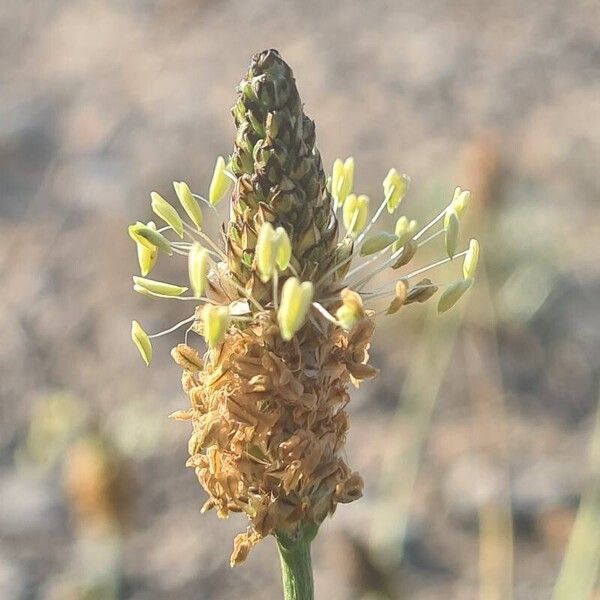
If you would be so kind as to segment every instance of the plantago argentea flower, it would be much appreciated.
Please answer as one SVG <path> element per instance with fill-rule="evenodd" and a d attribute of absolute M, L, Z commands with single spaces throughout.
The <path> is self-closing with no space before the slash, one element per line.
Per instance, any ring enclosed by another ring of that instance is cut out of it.
<path fill-rule="evenodd" d="M 237 133 L 230 160 L 217 159 L 207 198 L 192 193 L 186 182 L 175 182 L 176 202 L 151 194 L 157 224 L 134 223 L 128 230 L 137 247 L 142 277 L 134 277 L 134 290 L 149 296 L 187 299 L 197 306 L 189 318 L 162 332 L 148 336 L 136 321 L 131 334 L 146 363 L 152 356 L 151 339 L 184 326 L 205 338 L 205 352 L 188 343 L 176 345 L 171 354 L 183 371 L 183 386 L 191 406 L 171 416 L 192 422 L 188 462 L 208 496 L 203 510 L 213 509 L 223 519 L 231 512 L 243 512 L 248 517 L 248 529 L 236 537 L 230 564 L 242 562 L 252 547 L 269 533 L 277 536 L 284 570 L 284 585 L 288 598 L 312 598 L 312 581 L 306 572 L 309 544 L 323 520 L 341 504 L 360 498 L 364 482 L 344 459 L 344 445 L 349 423 L 345 407 L 349 400 L 349 388 L 375 376 L 376 371 L 367 361 L 376 313 L 396 313 L 403 305 L 427 300 L 444 286 L 438 308 L 442 312 L 452 307 L 472 284 L 480 248 L 473 239 L 467 251 L 457 251 L 459 221 L 468 201 L 468 192 L 458 189 L 448 207 L 422 228 L 399 212 L 408 197 L 410 179 L 392 168 L 384 178 L 382 195 L 370 219 L 368 196 L 353 193 L 354 158 L 335 160 L 331 179 L 326 178 L 315 142 L 315 124 L 305 115 L 291 69 L 274 49 L 257 53 L 239 87 L 233 112 Z M 190 282 L 183 285 L 166 284 L 146 278 L 156 261 L 170 254 L 187 256 Z M 213 207 L 230 194 L 230 220 L 224 225 L 222 240 L 212 240 L 202 229 Z M 422 245 L 444 238 L 448 257 L 413 270 L 408 267 Z M 452 260 L 464 269 L 456 281 L 437 285 L 420 275 Z M 397 216 L 394 232 L 370 232 L 384 210 Z M 370 285 L 374 276 L 386 269 L 399 273 L 392 284 L 374 289 Z M 372 306 L 387 300 L 376 312 Z"/>

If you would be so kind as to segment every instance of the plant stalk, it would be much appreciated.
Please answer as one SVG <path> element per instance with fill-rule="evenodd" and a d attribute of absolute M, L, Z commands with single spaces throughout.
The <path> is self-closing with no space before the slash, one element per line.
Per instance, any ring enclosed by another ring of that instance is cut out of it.
<path fill-rule="evenodd" d="M 314 587 L 310 548 L 312 540 L 317 531 L 304 529 L 296 539 L 291 538 L 280 534 L 276 536 L 281 565 L 284 600 L 314 600 Z"/>

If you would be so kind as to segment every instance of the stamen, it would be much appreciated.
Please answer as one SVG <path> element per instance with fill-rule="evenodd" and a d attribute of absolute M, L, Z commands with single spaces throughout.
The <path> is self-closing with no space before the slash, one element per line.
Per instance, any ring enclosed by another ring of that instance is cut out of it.
<path fill-rule="evenodd" d="M 447 263 L 453 261 L 454 258 L 458 258 L 464 256 L 468 253 L 468 249 L 462 252 L 454 255 L 453 258 L 446 258 L 431 264 L 407 275 L 403 277 L 407 279 L 416 276 L 420 274 L 436 267 Z"/>
<path fill-rule="evenodd" d="M 264 310 L 264 307 L 252 297 L 247 290 L 240 285 L 230 276 L 226 274 L 220 274 L 219 276 L 225 277 L 238 291 L 242 296 L 248 300 L 254 305 L 257 310 L 262 311 Z"/>
<path fill-rule="evenodd" d="M 310 315 L 309 313 L 308 318 L 311 324 L 323 335 L 325 334 L 325 331 L 321 325 L 315 317 L 311 314 Z"/>
<path fill-rule="evenodd" d="M 434 239 L 438 237 L 444 233 L 444 229 L 442 229 L 431 235 L 421 242 L 419 243 L 417 247 L 419 247 L 423 246 Z"/>
<path fill-rule="evenodd" d="M 377 260 L 387 252 L 392 246 L 391 245 L 386 248 L 382 250 L 374 256 L 365 261 L 347 273 L 346 278 L 350 277 L 364 268 L 368 266 Z"/>
<path fill-rule="evenodd" d="M 170 328 L 162 331 L 158 333 L 147 336 L 151 339 L 160 337 L 171 333 L 176 330 L 182 326 L 195 320 L 196 316 L 195 314 L 190 317 L 186 318 Z"/>
<path fill-rule="evenodd" d="M 366 277 L 359 281 L 347 284 L 348 286 L 357 289 L 361 288 L 372 279 L 386 268 L 390 264 L 394 262 L 401 253 L 403 249 L 402 247 L 395 252 L 379 267 L 372 273 L 371 273 Z M 436 266 L 449 262 L 454 259 L 447 258 L 422 269 L 427 270 Z M 423 270 L 420 270 L 405 277 L 412 277 L 423 272 Z M 455 255 L 453 258 L 464 256 L 467 251 Z M 438 217 L 436 219 L 438 220 L 442 217 Z"/>
<path fill-rule="evenodd" d="M 204 203 L 209 207 L 217 214 L 217 210 L 215 205 L 210 204 L 210 203 L 207 199 L 200 195 L 192 192 L 192 196 L 197 199 Z"/>
<path fill-rule="evenodd" d="M 209 244 L 216 254 L 220 259 L 226 262 L 227 261 L 227 257 L 221 248 L 215 244 L 211 238 L 206 234 L 202 231 L 198 231 L 194 229 L 188 224 L 184 222 L 184 229 L 188 230 L 192 234 L 199 236 L 208 244 Z M 192 235 L 189 237 L 194 241 L 199 241 Z"/>
<path fill-rule="evenodd" d="M 194 243 L 185 242 L 171 242 L 173 247 L 178 249 L 183 250 L 183 253 L 186 257 L 189 253 L 189 251 L 192 247 Z M 210 249 L 206 249 L 209 254 L 214 258 L 221 260 L 221 255 Z M 182 252 L 178 252 L 178 254 L 182 254 Z"/>
<path fill-rule="evenodd" d="M 354 254 L 352 253 L 342 261 L 343 262 L 338 263 L 326 271 L 317 282 L 316 285 L 317 288 L 330 276 L 337 272 L 341 268 L 344 266 L 354 258 Z"/>
<path fill-rule="evenodd" d="M 420 230 L 412 239 L 418 240 L 427 231 L 437 223 L 445 216 L 447 210 L 447 206 L 442 212 L 429 223 Z"/>
<path fill-rule="evenodd" d="M 194 301 L 214 304 L 216 302 L 206 297 L 182 296 L 172 296 L 153 292 L 136 284 L 133 287 L 134 291 L 146 295 L 161 298 L 165 298 L 173 300 Z"/>
<path fill-rule="evenodd" d="M 374 272 L 370 274 L 365 278 L 354 284 L 348 284 L 349 286 L 354 287 L 359 285 L 363 285 L 381 272 L 396 260 L 402 253 L 404 249 L 404 245 L 392 253 L 390 257 L 383 262 Z M 426 230 L 433 222 L 424 228 L 422 229 L 420 233 Z M 437 221 L 438 220 L 443 217 L 444 213 L 442 213 L 441 216 L 436 217 Z M 412 238 L 412 240 L 417 240 L 416 235 Z M 407 244 L 408 242 L 411 240 L 407 240 Z"/>
<path fill-rule="evenodd" d="M 387 204 L 388 198 L 386 197 L 378 208 L 374 215 L 361 234 L 357 238 L 355 243 L 358 245 L 362 242 L 372 227 L 376 222 L 382 213 L 385 208 Z"/>
<path fill-rule="evenodd" d="M 390 288 L 382 289 L 390 284 L 384 284 L 386 285 L 379 288 L 370 292 L 366 291 L 361 292 L 362 295 L 367 296 L 369 301 L 389 296 L 394 294 L 395 290 Z M 430 283 L 432 284 L 420 285 L 416 285 L 409 288 L 409 291 L 417 289 L 424 289 L 433 287 L 442 288 L 447 287 L 451 284 L 447 283 Z"/>
<path fill-rule="evenodd" d="M 359 212 L 357 209 L 354 213 L 346 234 L 345 238 L 352 238 L 354 237 L 352 231 L 353 233 L 354 227 L 355 227 L 359 217 Z"/>
<path fill-rule="evenodd" d="M 326 319 L 337 326 L 340 326 L 340 323 L 318 302 L 312 302 L 312 306 L 318 310 Z"/>

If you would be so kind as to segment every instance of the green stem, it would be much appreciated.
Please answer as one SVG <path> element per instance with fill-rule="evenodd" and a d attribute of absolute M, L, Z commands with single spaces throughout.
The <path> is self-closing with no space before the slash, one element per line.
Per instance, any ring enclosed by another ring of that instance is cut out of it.
<path fill-rule="evenodd" d="M 298 534 L 298 538 L 291 538 L 280 534 L 276 536 L 281 565 L 284 596 L 284 600 L 314 600 L 314 588 L 310 549 L 311 542 L 316 533 L 316 529 L 308 528 Z"/>

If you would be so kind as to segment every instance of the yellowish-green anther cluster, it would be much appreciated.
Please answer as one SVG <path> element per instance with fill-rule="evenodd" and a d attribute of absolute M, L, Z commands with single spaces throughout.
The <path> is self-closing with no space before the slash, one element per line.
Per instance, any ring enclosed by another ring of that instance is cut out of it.
<path fill-rule="evenodd" d="M 439 288 L 429 280 L 423 280 L 411 288 L 409 282 L 411 278 L 460 256 L 464 256 L 462 279 L 447 284 L 438 301 L 438 313 L 450 310 L 472 285 L 479 257 L 479 243 L 472 239 L 467 250 L 457 254 L 461 218 L 470 200 L 470 192 L 457 187 L 451 202 L 436 218 L 418 232 L 418 223 L 404 215 L 397 219 L 393 233 L 384 231 L 368 234 L 385 208 L 393 215 L 408 192 L 410 178 L 394 169 L 389 170 L 383 182 L 383 201 L 369 221 L 369 197 L 353 192 L 354 158 L 336 159 L 330 182 L 336 206 L 340 209 L 346 235 L 338 244 L 339 249 L 350 247 L 353 251 L 325 276 L 342 270 L 346 276 L 336 280 L 338 289 L 343 288 L 337 296 L 320 286 L 321 281 L 303 281 L 292 265 L 294 249 L 286 230 L 267 221 L 258 229 L 254 261 L 255 268 L 261 281 L 272 286 L 271 303 L 283 340 L 289 341 L 304 324 L 312 309 L 329 321 L 348 331 L 363 311 L 362 302 L 393 296 L 386 314 L 393 314 L 405 303 L 425 301 Z M 129 227 L 129 234 L 136 245 L 140 276 L 133 276 L 134 291 L 147 296 L 161 298 L 194 299 L 203 304 L 202 310 L 177 325 L 199 323 L 195 330 L 201 331 L 208 346 L 213 347 L 219 343 L 232 323 L 243 323 L 252 317 L 252 311 L 270 308 L 261 304 L 218 264 L 225 265 L 225 250 L 203 232 L 203 215 L 200 202 L 212 207 L 229 191 L 230 181 L 224 158 L 218 156 L 209 190 L 209 200 L 193 193 L 186 182 L 173 182 L 177 198 L 189 222 L 185 221 L 174 206 L 156 192 L 151 193 L 151 210 L 166 224 L 158 230 L 153 220 L 146 223 L 137 222 Z M 443 234 L 447 258 L 408 274 L 397 283 L 392 291 L 365 289 L 365 284 L 385 268 L 397 269 L 411 261 L 420 246 L 433 240 Z M 147 278 L 157 262 L 159 252 L 187 256 L 189 285 L 180 285 Z M 237 291 L 239 297 L 229 304 L 219 305 L 219 300 L 206 298 L 210 272 L 216 269 L 228 280 L 229 287 Z M 151 359 L 151 338 L 170 332 L 173 328 L 149 337 L 135 321 L 132 327 L 132 338 L 146 363 Z M 444 227 L 423 241 L 422 236 L 441 220 Z M 368 257 L 366 261 L 353 268 L 348 268 L 354 256 Z M 178 237 L 179 242 L 166 237 L 170 230 Z M 375 268 L 361 277 L 359 273 L 371 265 Z M 183 296 L 191 288 L 192 296 Z M 236 312 L 229 310 L 236 303 Z M 328 307 L 337 304 L 333 311 Z"/>
<path fill-rule="evenodd" d="M 355 164 L 354 158 L 336 159 L 326 185 L 313 187 L 312 194 L 323 194 L 324 202 L 318 212 L 321 231 L 306 221 L 302 235 L 277 222 L 278 216 L 265 203 L 257 208 L 258 225 L 247 222 L 242 203 L 250 203 L 261 186 L 245 174 L 263 163 L 250 164 L 243 138 L 229 163 L 221 156 L 217 157 L 206 198 L 194 193 L 186 182 L 172 182 L 183 215 L 166 199 L 156 192 L 151 193 L 151 209 L 164 225 L 158 229 L 154 221 L 133 223 L 127 231 L 136 245 L 140 275 L 133 278 L 133 290 L 146 296 L 196 301 L 202 309 L 170 329 L 148 336 L 136 321 L 132 326 L 132 338 L 146 363 L 151 359 L 151 338 L 163 335 L 184 324 L 203 335 L 209 348 L 218 345 L 229 327 L 243 327 L 259 312 L 272 310 L 283 341 L 290 341 L 312 315 L 348 331 L 364 311 L 363 303 L 389 297 L 390 303 L 385 312 L 393 315 L 402 305 L 427 300 L 441 286 L 445 287 L 438 304 L 440 314 L 452 307 L 472 285 L 479 255 L 479 244 L 472 239 L 468 250 L 457 253 L 461 219 L 470 201 L 470 192 L 457 187 L 450 203 L 436 218 L 419 230 L 417 222 L 404 215 L 398 218 L 393 232 L 382 231 L 370 233 L 383 211 L 394 214 L 409 192 L 410 177 L 391 167 L 382 182 L 383 196 L 373 216 L 369 218 L 370 197 L 353 191 Z M 389 289 L 369 290 L 367 286 L 374 276 L 386 269 L 398 270 L 409 263 L 423 245 L 431 242 L 443 235 L 447 258 L 405 274 Z M 204 217 L 201 204 L 205 204 L 215 214 L 214 207 L 232 190 L 232 180 L 237 182 L 233 197 L 237 201 L 233 237 L 224 246 L 204 233 Z M 148 278 L 161 254 L 187 256 L 189 285 L 181 285 Z M 413 285 L 410 280 L 425 272 L 458 257 L 464 255 L 463 278 L 444 286 L 424 278 Z M 298 256 L 315 258 L 310 244 L 320 244 L 322 259 L 313 263 L 312 272 Z M 337 211 L 345 230 L 345 236 L 335 244 Z M 267 116 L 268 124 L 264 135 L 277 135 L 276 121 Z M 257 288 L 247 276 L 250 270 L 266 288 Z M 264 132 L 250 110 L 247 115 L 257 132 Z M 218 280 L 217 291 L 210 286 L 211 272 Z M 286 184 L 285 175 L 272 174 L 283 179 L 278 184 L 283 192 Z M 423 237 L 442 220 L 442 229 Z M 355 257 L 366 258 L 360 265 L 351 265 Z M 242 120 L 240 105 L 233 109 L 236 117 Z M 328 225 L 323 217 L 326 206 L 330 212 Z M 320 164 L 317 158 L 305 168 L 314 168 Z M 242 101 L 254 102 L 254 91 Z M 293 218 L 303 221 L 301 212 Z M 326 203 L 329 193 L 333 203 Z"/>

